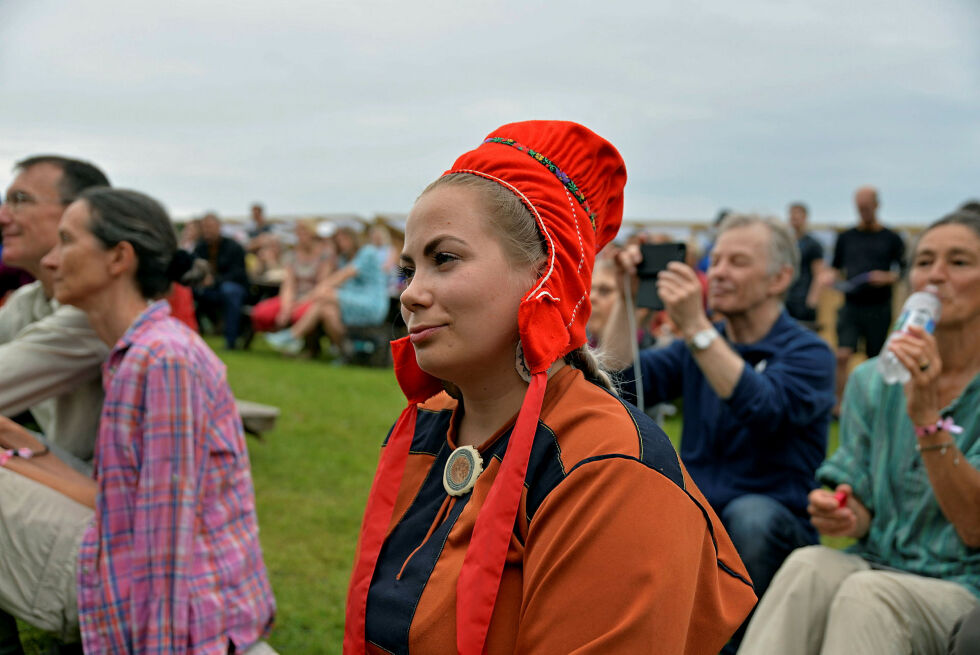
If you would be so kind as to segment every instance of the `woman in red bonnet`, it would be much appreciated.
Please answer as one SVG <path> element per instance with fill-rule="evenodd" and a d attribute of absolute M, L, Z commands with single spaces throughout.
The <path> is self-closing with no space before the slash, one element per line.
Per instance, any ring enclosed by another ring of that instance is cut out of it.
<path fill-rule="evenodd" d="M 594 254 L 612 239 L 620 227 L 626 171 L 615 147 L 583 126 L 568 122 L 530 121 L 501 126 L 422 192 L 408 218 L 401 262 L 408 285 L 400 298 L 409 336 L 393 343 L 396 376 L 409 402 L 384 445 L 367 506 L 348 595 L 344 653 L 502 654 L 617 653 L 717 653 L 755 603 L 750 581 L 723 527 L 687 474 L 666 436 L 646 415 L 617 397 L 585 342 Z"/>

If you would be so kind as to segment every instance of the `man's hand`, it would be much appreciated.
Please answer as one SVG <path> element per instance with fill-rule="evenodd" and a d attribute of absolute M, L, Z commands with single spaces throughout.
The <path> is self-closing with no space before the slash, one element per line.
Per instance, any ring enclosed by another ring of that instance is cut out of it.
<path fill-rule="evenodd" d="M 690 340 L 698 331 L 712 327 L 704 311 L 703 289 L 695 271 L 683 262 L 669 262 L 667 269 L 659 273 L 657 279 L 657 289 L 669 316 L 685 340 Z"/>
<path fill-rule="evenodd" d="M 635 278 L 638 265 L 643 259 L 641 250 L 639 244 L 631 244 L 619 251 L 614 258 L 620 273 L 616 278 L 621 282 L 623 272 L 630 273 L 631 278 Z"/>
<path fill-rule="evenodd" d="M 898 274 L 892 271 L 874 270 L 867 273 L 867 283 L 871 286 L 881 287 L 885 286 L 889 286 L 895 283 L 898 278 Z"/>
<path fill-rule="evenodd" d="M 823 288 L 832 288 L 840 279 L 840 273 L 835 269 L 828 266 L 821 271 L 817 279 L 820 287 Z"/>

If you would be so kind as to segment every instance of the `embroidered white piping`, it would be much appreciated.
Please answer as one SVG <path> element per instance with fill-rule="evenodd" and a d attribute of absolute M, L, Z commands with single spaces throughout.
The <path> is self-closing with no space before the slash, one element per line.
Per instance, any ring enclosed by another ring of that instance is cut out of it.
<path fill-rule="evenodd" d="M 580 274 L 583 265 L 585 261 L 584 245 L 578 223 L 574 200 L 571 194 L 566 189 L 565 192 L 571 209 L 580 249 L 580 258 L 577 269 L 577 274 Z M 570 328 L 575 319 L 578 310 L 588 294 L 588 291 L 585 291 L 574 307 L 569 321 L 566 325 L 566 329 Z"/>
<path fill-rule="evenodd" d="M 549 244 L 549 267 L 547 273 L 543 276 L 541 282 L 527 295 L 536 299 L 546 296 L 558 300 L 549 292 L 545 291 L 539 294 L 539 290 L 545 285 L 554 270 L 555 256 L 555 247 L 554 242 L 537 209 L 523 193 L 508 182 L 489 174 L 471 169 L 453 169 L 445 174 L 458 173 L 465 173 L 474 174 L 496 182 L 506 187 L 519 197 L 534 214 L 536 221 Z"/>

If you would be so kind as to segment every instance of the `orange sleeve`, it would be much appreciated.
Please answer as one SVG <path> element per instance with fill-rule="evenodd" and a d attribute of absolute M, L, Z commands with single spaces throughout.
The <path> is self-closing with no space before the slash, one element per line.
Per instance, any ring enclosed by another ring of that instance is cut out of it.
<path fill-rule="evenodd" d="M 743 568 L 713 512 L 704 504 L 705 510 L 672 481 L 633 458 L 614 456 L 580 464 L 556 487 L 538 509 L 529 528 L 525 551 L 524 590 L 516 653 L 547 655 L 555 653 L 596 654 L 644 652 L 699 654 L 717 653 L 755 604 L 755 597 Z M 719 533 L 725 563 L 720 565 L 712 532 Z M 704 503 L 692 484 L 694 496 Z"/>

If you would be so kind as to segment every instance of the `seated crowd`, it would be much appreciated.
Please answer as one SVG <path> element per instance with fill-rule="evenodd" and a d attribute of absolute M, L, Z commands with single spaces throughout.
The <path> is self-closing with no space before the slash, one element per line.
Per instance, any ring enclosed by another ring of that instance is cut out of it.
<path fill-rule="evenodd" d="M 233 350 L 249 344 L 254 333 L 265 333 L 266 341 L 275 349 L 293 356 L 308 348 L 315 355 L 321 334 L 330 339 L 330 350 L 339 363 L 353 359 L 354 347 L 347 328 L 382 326 L 388 318 L 392 300 L 401 292 L 389 229 L 380 223 L 367 229 L 306 219 L 283 225 L 283 235 L 272 232 L 272 224 L 266 221 L 261 205 L 252 205 L 253 227 L 246 231 L 225 229 L 214 211 L 184 224 L 180 237 L 180 247 L 196 257 L 196 273 L 188 276 L 193 293 L 193 317 L 203 330 L 221 328 L 227 349 Z M 284 248 L 283 236 L 293 242 Z"/>
<path fill-rule="evenodd" d="M 698 512 L 697 530 L 708 529 L 712 546 L 693 559 L 718 565 L 722 582 L 700 580 L 690 609 L 718 619 L 700 638 L 669 632 L 680 652 L 767 653 L 980 653 L 980 321 L 980 210 L 969 204 L 929 225 L 905 253 L 874 215 L 878 194 L 863 186 L 854 197 L 861 220 L 825 267 L 820 246 L 805 233 L 806 206 L 794 202 L 788 220 L 734 213 L 720 217 L 703 261 L 695 245 L 656 276 L 660 311 L 633 307 L 643 242 L 663 240 L 641 235 L 597 253 L 592 274 L 575 273 L 592 305 L 588 323 L 571 311 L 561 337 L 599 351 L 616 384 L 609 389 L 656 417 L 675 402 L 683 416 L 677 481 Z M 160 203 L 138 192 L 112 189 L 107 175 L 88 162 L 42 155 L 18 162 L 0 209 L 0 653 L 21 653 L 17 617 L 91 653 L 266 653 L 276 607 L 259 543 L 247 449 L 223 366 L 196 332 L 216 330 L 228 349 L 242 348 L 258 332 L 277 351 L 292 355 L 315 350 L 324 335 L 336 362 L 353 360 L 363 328 L 389 326 L 401 292 L 401 316 L 427 315 L 442 274 L 467 256 L 441 260 L 422 239 L 449 205 L 464 213 L 484 194 L 500 193 L 471 183 L 470 168 L 426 189 L 410 217 L 404 254 L 387 229 L 301 220 L 281 232 L 255 203 L 250 227 L 237 235 L 212 212 L 176 230 Z M 406 434 L 407 478 L 434 513 L 416 526 L 441 531 L 440 521 L 472 521 L 471 534 L 491 535 L 440 478 L 431 488 L 411 446 L 446 415 L 440 438 L 477 452 L 465 438 L 488 399 L 473 393 L 479 378 L 425 351 L 428 324 L 410 334 L 408 352 L 421 353 L 409 380 L 398 378 L 411 403 L 389 439 Z M 396 487 L 382 488 L 393 461 L 383 457 L 369 504 L 350 591 L 344 653 L 383 653 L 374 636 L 402 647 L 374 606 L 404 601 L 382 579 L 395 562 L 410 579 L 415 548 L 425 557 L 430 535 L 411 545 L 390 512 L 421 521 Z M 494 611 L 494 598 L 517 598 L 512 616 L 480 615 L 487 644 L 534 644 L 500 624 L 520 621 L 521 591 L 511 577 L 514 558 L 529 557 L 564 496 L 551 488 L 537 498 L 540 470 L 527 469 L 528 486 L 512 498 L 527 514 L 506 522 L 497 573 L 459 573 L 494 591 L 474 613 Z M 662 435 L 642 411 L 613 420 L 623 405 L 590 392 L 606 375 L 568 351 L 535 368 L 520 349 L 524 339 L 545 343 L 546 324 L 521 315 L 517 358 L 529 372 L 503 417 L 523 416 L 538 385 L 549 380 L 596 403 L 619 431 L 634 424 L 642 444 L 656 444 Z M 869 296 L 881 305 L 905 271 L 910 291 L 934 291 L 943 306 L 932 332 L 913 326 L 885 341 L 890 315 L 861 339 L 911 372 L 906 384 L 885 384 L 874 356 L 851 370 L 850 364 Z M 553 239 L 522 276 L 519 300 L 531 281 L 556 285 L 545 261 L 562 276 L 563 218 L 533 218 L 534 203 L 521 196 L 522 219 Z M 836 353 L 817 333 L 816 299 L 831 285 L 845 293 Z M 459 322 L 498 301 L 498 289 L 484 279 L 476 301 L 460 286 L 444 291 Z M 614 168 L 621 187 L 609 189 L 606 242 L 615 235 L 625 168 Z M 465 618 L 454 577 L 449 606 L 422 596 L 424 611 Z M 612 652 L 638 637 L 625 628 L 604 645 L 602 634 L 576 652 Z M 434 403 L 426 363 L 461 380 Z M 498 441 L 482 465 L 502 479 L 511 473 Z M 541 389 L 540 424 L 561 419 L 560 401 Z M 496 149 L 473 160 L 506 180 Z M 480 239 L 512 245 L 492 216 Z M 471 638 L 455 625 L 432 628 L 450 643 Z M 839 447 L 828 454 L 828 433 L 839 414 Z M 537 562 L 542 576 L 563 579 L 546 561 Z M 581 383 L 561 367 L 566 361 L 585 375 Z M 553 439 L 560 468 L 564 434 Z M 522 235 L 541 247 L 540 231 Z M 515 160 L 538 174 L 539 162 Z M 530 463 L 550 461 L 533 449 Z M 494 195 L 493 212 L 507 204 Z"/>

